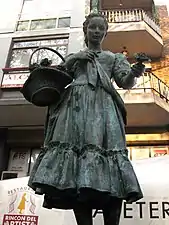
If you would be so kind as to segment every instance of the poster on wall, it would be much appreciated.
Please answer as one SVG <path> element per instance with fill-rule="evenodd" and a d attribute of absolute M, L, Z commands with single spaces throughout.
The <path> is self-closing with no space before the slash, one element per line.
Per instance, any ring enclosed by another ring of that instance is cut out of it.
<path fill-rule="evenodd" d="M 19 150 L 15 149 L 17 150 L 11 150 L 10 153 L 8 168 L 9 171 L 14 171 L 21 172 L 27 174 L 29 165 L 30 155 L 30 150 L 28 149 L 22 150 L 24 151 Z"/>
<path fill-rule="evenodd" d="M 134 160 L 145 159 L 150 157 L 150 147 L 146 146 L 145 147 L 143 146 L 133 146 L 135 147 L 130 147 L 131 151 L 131 159 Z"/>

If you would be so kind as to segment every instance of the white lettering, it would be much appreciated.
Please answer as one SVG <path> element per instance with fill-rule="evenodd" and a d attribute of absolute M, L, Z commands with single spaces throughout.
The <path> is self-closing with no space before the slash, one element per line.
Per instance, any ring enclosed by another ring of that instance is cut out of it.
<path fill-rule="evenodd" d="M 24 221 L 10 221 L 10 224 L 9 221 L 6 221 L 6 224 L 11 225 L 30 225 L 30 222 Z"/>
<path fill-rule="evenodd" d="M 8 216 L 8 220 L 11 220 L 11 222 L 14 221 L 25 221 L 26 219 L 26 217 L 25 216 L 21 216 L 17 215 L 15 216 Z"/>
<path fill-rule="evenodd" d="M 34 217 L 32 217 L 28 216 L 27 219 L 27 221 L 36 222 L 36 218 Z"/>
<path fill-rule="evenodd" d="M 30 222 L 25 222 L 26 224 L 24 225 L 30 225 Z"/>

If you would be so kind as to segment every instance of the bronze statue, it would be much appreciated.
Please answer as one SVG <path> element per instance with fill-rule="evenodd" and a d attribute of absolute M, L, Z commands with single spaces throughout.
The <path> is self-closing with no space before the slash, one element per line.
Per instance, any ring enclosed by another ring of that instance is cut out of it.
<path fill-rule="evenodd" d="M 35 164 L 30 176 L 29 182 L 29 186 L 34 189 L 37 194 L 44 194 L 44 200 L 43 207 L 50 208 L 73 209 L 76 219 L 78 225 L 92 225 L 92 209 L 102 209 L 105 225 L 118 225 L 121 211 L 122 200 L 125 200 L 130 203 L 137 201 L 143 197 L 138 181 L 132 166 L 128 158 L 125 135 L 126 113 L 125 107 L 122 99 L 113 86 L 111 79 L 115 81 L 120 88 L 131 89 L 135 82 L 135 77 L 141 76 L 144 71 L 144 67 L 142 63 L 136 63 L 132 68 L 124 55 L 120 53 L 115 54 L 109 51 L 102 51 L 101 44 L 106 35 L 108 28 L 108 24 L 106 20 L 102 15 L 93 13 L 88 16 L 83 24 L 83 28 L 86 46 L 88 48 L 77 53 L 68 55 L 61 66 L 67 70 L 74 80 L 64 91 L 61 95 L 61 100 L 48 106 L 48 115 L 46 121 L 44 146 Z"/>

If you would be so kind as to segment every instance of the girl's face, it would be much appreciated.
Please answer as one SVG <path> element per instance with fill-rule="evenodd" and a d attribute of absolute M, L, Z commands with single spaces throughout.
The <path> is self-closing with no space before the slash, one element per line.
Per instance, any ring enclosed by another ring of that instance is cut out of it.
<path fill-rule="evenodd" d="M 101 17 L 95 17 L 91 18 L 87 27 L 87 34 L 88 42 L 90 43 L 97 44 L 95 45 L 101 44 L 101 43 L 103 40 L 107 32 L 106 27 L 106 25 L 104 19 Z"/>

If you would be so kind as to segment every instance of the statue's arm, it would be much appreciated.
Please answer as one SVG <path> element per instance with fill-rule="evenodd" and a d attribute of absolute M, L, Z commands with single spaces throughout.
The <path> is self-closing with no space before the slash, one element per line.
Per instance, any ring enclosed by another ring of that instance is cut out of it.
<path fill-rule="evenodd" d="M 115 61 L 114 63 L 112 77 L 113 77 L 115 81 L 118 86 L 119 87 L 125 89 L 131 89 L 136 83 L 136 77 L 140 77 L 143 73 L 145 68 L 143 64 L 136 64 L 131 67 L 130 63 L 129 63 L 124 55 L 120 53 L 116 53 L 118 54 L 115 54 Z"/>
<path fill-rule="evenodd" d="M 65 60 L 65 62 L 63 62 L 58 66 L 62 67 L 68 71 L 69 75 L 72 75 L 70 76 L 74 77 L 75 68 L 76 66 L 77 58 L 76 58 L 74 53 L 72 53 L 68 55 L 64 58 Z"/>

